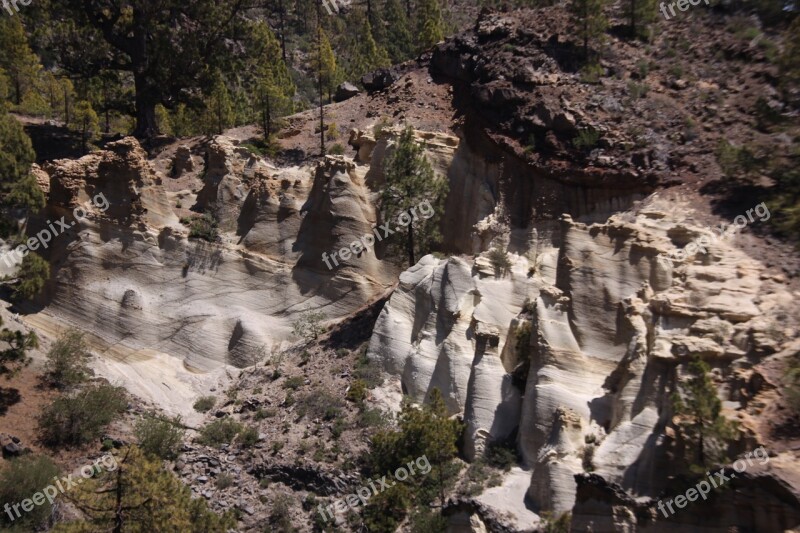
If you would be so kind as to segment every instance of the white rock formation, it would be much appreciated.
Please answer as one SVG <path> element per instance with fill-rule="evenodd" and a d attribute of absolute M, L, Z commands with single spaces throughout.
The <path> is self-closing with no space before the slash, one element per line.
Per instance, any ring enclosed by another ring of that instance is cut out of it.
<path fill-rule="evenodd" d="M 429 256 L 401 275 L 401 284 L 380 315 L 367 354 L 399 379 L 405 392 L 422 402 L 434 387 L 441 389 L 451 413 L 462 415 L 467 426 L 466 452 L 470 457 L 480 454 L 488 441 L 503 440 L 516 431 L 525 466 L 532 468 L 528 493 L 532 508 L 562 512 L 573 508 L 575 491 L 574 475 L 589 469 L 637 495 L 655 495 L 661 488 L 664 447 L 653 445 L 664 442 L 665 409 L 678 364 L 700 353 L 722 378 L 749 367 L 746 354 L 768 353 L 780 345 L 780 336 L 770 335 L 791 297 L 778 283 L 765 285 L 760 276 L 764 268 L 731 241 L 715 241 L 705 255 L 695 255 L 673 265 L 658 257 L 690 241 L 677 235 L 701 235 L 705 230 L 687 225 L 677 218 L 675 207 L 654 198 L 638 211 L 611 217 L 606 223 L 587 225 L 564 216 L 557 231 L 545 223 L 526 232 L 534 238 L 524 256 L 510 254 L 513 266 L 507 278 L 496 279 L 484 254 L 473 260 L 461 256 L 443 260 Z"/>

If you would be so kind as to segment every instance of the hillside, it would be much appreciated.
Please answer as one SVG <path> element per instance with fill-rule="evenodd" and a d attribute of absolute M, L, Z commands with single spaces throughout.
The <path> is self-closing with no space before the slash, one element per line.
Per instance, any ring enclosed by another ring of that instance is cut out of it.
<path fill-rule="evenodd" d="M 798 20 L 795 7 L 764 2 L 700 4 L 665 21 L 654 4 L 574 1 L 564 5 L 453 5 L 432 0 L 355 4 L 318 20 L 313 2 L 262 4 L 199 1 L 152 8 L 134 2 L 41 4 L 2 20 L 0 40 L 7 59 L 0 60 L 0 210 L 3 220 L 0 247 L 0 374 L 0 506 L 7 531 L 273 531 L 277 532 L 790 531 L 800 528 L 800 259 L 798 255 Z M 35 502 L 52 480 L 94 464 L 93 472 L 49 501 Z M 592 25 L 584 50 L 579 20 L 593 9 Z M 139 63 L 136 35 L 146 35 L 148 61 Z M 642 16 L 637 31 L 629 29 L 629 4 Z"/>

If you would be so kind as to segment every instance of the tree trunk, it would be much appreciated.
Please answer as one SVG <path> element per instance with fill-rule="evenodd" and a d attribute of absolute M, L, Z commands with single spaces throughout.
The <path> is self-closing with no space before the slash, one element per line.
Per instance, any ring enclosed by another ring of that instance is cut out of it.
<path fill-rule="evenodd" d="M 634 39 L 636 36 L 636 21 L 635 17 L 636 13 L 636 0 L 630 0 L 630 7 L 631 11 L 630 15 L 631 25 L 631 35 Z"/>
<path fill-rule="evenodd" d="M 64 104 L 65 108 L 64 115 L 64 126 L 68 126 L 70 121 L 69 110 L 69 97 L 67 89 L 65 84 L 64 91 Z"/>
<path fill-rule="evenodd" d="M 320 121 L 320 132 L 321 156 L 324 157 L 326 152 L 325 147 L 324 109 L 323 92 L 322 66 L 321 43 L 321 0 L 317 0 L 316 4 L 317 10 L 317 24 L 318 58 L 318 82 Z"/>
<path fill-rule="evenodd" d="M 20 105 L 21 101 L 21 84 L 18 76 L 15 80 L 15 96 L 16 102 L 15 100 L 16 105 Z"/>
<path fill-rule="evenodd" d="M 411 0 L 406 0 L 406 15 L 410 22 L 411 19 Z"/>
<path fill-rule="evenodd" d="M 286 46 L 285 31 L 285 21 L 284 0 L 279 0 L 279 13 L 280 35 L 280 39 L 282 51 L 282 56 L 284 63 L 288 66 Z"/>
<path fill-rule="evenodd" d="M 157 104 L 157 100 L 145 79 L 143 74 L 135 74 L 135 96 L 136 118 L 136 128 L 134 132 L 134 136 L 140 139 L 149 139 L 159 134 L 155 110 Z"/>
<path fill-rule="evenodd" d="M 411 221 L 408 226 L 408 247 L 409 261 L 410 261 L 409 268 L 415 265 L 414 241 L 413 220 L 413 216 L 409 210 L 408 214 L 411 219 Z"/>

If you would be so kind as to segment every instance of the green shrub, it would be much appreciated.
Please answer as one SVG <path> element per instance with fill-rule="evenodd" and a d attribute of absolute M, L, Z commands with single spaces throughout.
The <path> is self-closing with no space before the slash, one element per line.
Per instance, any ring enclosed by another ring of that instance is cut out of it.
<path fill-rule="evenodd" d="M 222 418 L 211 422 L 201 429 L 197 442 L 205 445 L 217 447 L 223 444 L 230 444 L 239 433 L 244 429 L 242 425 L 236 421 L 230 418 Z"/>
<path fill-rule="evenodd" d="M 366 383 L 360 379 L 355 379 L 352 383 L 346 395 L 346 399 L 355 403 L 362 406 L 367 396 L 367 390 Z"/>
<path fill-rule="evenodd" d="M 257 443 L 259 439 L 259 435 L 258 430 L 252 427 L 247 427 L 241 431 L 238 436 L 237 441 L 241 447 L 245 448 L 249 448 L 253 446 Z"/>
<path fill-rule="evenodd" d="M 605 70 L 599 64 L 595 63 L 591 63 L 583 67 L 580 72 L 580 81 L 584 83 L 595 84 L 599 83 L 601 77 L 605 76 Z"/>
<path fill-rule="evenodd" d="M 298 414 L 308 415 L 312 418 L 319 418 L 326 421 L 329 421 L 341 416 L 342 409 L 345 405 L 343 400 L 330 394 L 325 391 L 313 391 L 302 397 L 298 403 Z"/>
<path fill-rule="evenodd" d="M 299 376 L 295 376 L 287 378 L 283 385 L 285 389 L 297 390 L 301 386 L 302 386 L 305 381 L 303 377 Z"/>
<path fill-rule="evenodd" d="M 328 149 L 328 153 L 334 155 L 344 155 L 345 151 L 343 145 L 339 143 L 335 143 Z"/>
<path fill-rule="evenodd" d="M 164 459 L 174 459 L 178 455 L 185 433 L 180 416 L 170 418 L 154 415 L 147 415 L 136 422 L 134 433 L 142 450 L 146 453 Z"/>
<path fill-rule="evenodd" d="M 48 262 L 39 255 L 30 251 L 23 259 L 18 272 L 18 276 L 21 281 L 17 286 L 13 294 L 13 298 L 18 301 L 24 301 L 33 299 L 41 293 L 50 277 L 50 266 Z"/>
<path fill-rule="evenodd" d="M 589 129 L 580 130 L 573 140 L 573 145 L 578 149 L 591 149 L 599 143 L 600 133 L 596 130 L 592 128 L 587 128 Z"/>
<path fill-rule="evenodd" d="M 571 512 L 566 512 L 557 517 L 551 512 L 545 512 L 541 514 L 544 521 L 541 530 L 544 533 L 569 533 L 571 530 Z"/>
<path fill-rule="evenodd" d="M 205 240 L 209 242 L 215 242 L 218 237 L 218 222 L 210 213 L 206 213 L 198 217 L 183 217 L 180 222 L 188 226 L 190 231 L 189 238 L 196 238 Z"/>
<path fill-rule="evenodd" d="M 731 179 L 742 176 L 747 177 L 758 167 L 758 160 L 748 148 L 744 147 L 738 148 L 734 146 L 725 139 L 721 139 L 718 144 L 716 151 L 716 158 L 726 178 Z"/>
<path fill-rule="evenodd" d="M 326 315 L 321 312 L 311 311 L 313 312 L 307 312 L 302 315 L 292 323 L 294 335 L 301 338 L 307 343 L 317 339 L 319 335 L 324 329 L 321 323 L 326 319 Z"/>
<path fill-rule="evenodd" d="M 16 459 L 10 460 L 0 472 L 0 502 L 11 504 L 17 503 L 30 498 L 45 487 L 53 483 L 53 477 L 57 475 L 59 471 L 55 464 L 46 456 L 28 455 Z M 52 514 L 52 505 L 45 500 L 42 505 L 36 506 L 29 512 L 20 511 L 21 516 L 19 518 L 14 515 L 15 520 L 11 521 L 5 511 L 0 516 L 0 524 L 14 525 L 21 528 L 20 531 L 33 531 L 44 525 Z"/>
<path fill-rule="evenodd" d="M 496 442 L 489 445 L 486 452 L 486 461 L 492 466 L 503 470 L 507 472 L 518 462 L 518 457 L 516 452 L 516 448 L 513 442 L 509 443 Z"/>
<path fill-rule="evenodd" d="M 494 247 L 489 251 L 488 256 L 489 260 L 492 266 L 496 277 L 505 277 L 509 272 L 512 265 L 505 250 Z"/>
<path fill-rule="evenodd" d="M 277 409 L 273 408 L 260 408 L 255 412 L 254 419 L 257 421 L 269 418 L 275 417 L 277 414 Z"/>
<path fill-rule="evenodd" d="M 71 396 L 63 396 L 56 399 L 43 410 L 38 420 L 42 441 L 50 446 L 83 444 L 99 437 L 106 426 L 127 408 L 127 397 L 123 388 L 104 384 L 91 386 Z"/>
<path fill-rule="evenodd" d="M 649 90 L 648 84 L 642 84 L 634 82 L 628 82 L 628 92 L 632 99 L 637 99 L 644 98 L 647 94 Z"/>
<path fill-rule="evenodd" d="M 234 477 L 227 473 L 223 472 L 217 476 L 215 481 L 215 485 L 218 490 L 223 490 L 233 485 L 234 481 Z"/>
<path fill-rule="evenodd" d="M 205 413 L 211 410 L 215 406 L 216 402 L 216 398 L 213 396 L 204 396 L 197 399 L 194 404 L 193 407 L 196 411 Z"/>
<path fill-rule="evenodd" d="M 87 378 L 91 372 L 87 364 L 91 355 L 88 350 L 88 346 L 82 333 L 74 329 L 70 329 L 61 335 L 54 343 L 47 354 L 47 360 L 44 367 L 46 380 L 52 385 L 58 387 L 67 387 L 79 384 Z"/>

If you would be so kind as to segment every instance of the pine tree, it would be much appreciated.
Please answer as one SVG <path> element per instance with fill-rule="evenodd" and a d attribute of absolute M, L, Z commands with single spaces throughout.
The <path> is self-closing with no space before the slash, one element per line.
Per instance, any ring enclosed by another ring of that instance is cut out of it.
<path fill-rule="evenodd" d="M 41 66 L 38 58 L 29 47 L 26 34 L 19 17 L 2 16 L 0 20 L 0 58 L 0 66 L 10 79 L 13 98 L 16 105 L 20 105 L 26 92 L 34 90 L 41 71 Z"/>
<path fill-rule="evenodd" d="M 373 437 L 370 455 L 370 462 L 374 473 L 378 475 L 388 472 L 394 472 L 397 468 L 425 456 L 431 465 L 431 471 L 427 476 L 409 479 L 407 483 L 416 485 L 416 490 L 411 491 L 420 504 L 428 504 L 438 498 L 440 505 L 444 505 L 446 491 L 459 470 L 453 461 L 457 454 L 457 442 L 463 429 L 460 421 L 449 418 L 445 404 L 438 389 L 433 389 L 427 402 L 420 408 L 414 406 L 409 402 L 404 403 L 398 421 L 398 429 L 380 431 Z"/>
<path fill-rule="evenodd" d="M 657 16 L 656 0 L 628 0 L 628 7 L 629 29 L 631 37 L 641 37 L 646 36 L 647 31 L 647 26 L 655 20 Z"/>
<path fill-rule="evenodd" d="M 31 188 L 32 179 L 30 175 L 30 169 L 35 160 L 35 154 L 30 139 L 25 133 L 23 128 L 15 118 L 0 109 L 0 172 L 0 205 L 31 210 L 37 210 L 44 206 L 44 195 L 38 187 Z"/>
<path fill-rule="evenodd" d="M 403 8 L 399 0 L 387 0 L 383 10 L 384 14 L 384 20 L 391 22 L 387 25 L 386 47 L 387 51 L 393 64 L 401 63 L 413 57 L 414 53 L 414 42 L 410 30 L 409 21 Z"/>
<path fill-rule="evenodd" d="M 444 26 L 441 8 L 438 0 L 420 0 L 417 7 L 417 50 L 420 52 L 425 51 L 444 39 Z"/>
<path fill-rule="evenodd" d="M 232 101 L 227 85 L 220 72 L 218 70 L 213 73 L 212 78 L 211 92 L 206 100 L 206 131 L 221 134 L 229 127 L 233 124 L 234 116 Z"/>
<path fill-rule="evenodd" d="M 726 441 L 735 438 L 735 426 L 722 415 L 722 403 L 718 397 L 716 388 L 709 375 L 710 367 L 698 357 L 688 364 L 688 370 L 691 377 L 685 382 L 679 383 L 679 390 L 672 395 L 673 410 L 677 417 L 677 426 L 680 433 L 685 439 L 690 456 L 689 461 L 692 470 L 700 473 L 704 472 L 710 467 L 726 460 Z"/>
<path fill-rule="evenodd" d="M 24 301 L 33 299 L 41 293 L 44 288 L 47 281 L 50 277 L 50 266 L 48 262 L 35 252 L 29 252 L 23 259 L 18 272 L 20 283 L 16 286 L 15 291 L 12 296 L 16 301 Z"/>
<path fill-rule="evenodd" d="M 800 84 L 800 17 L 795 17 L 785 34 L 784 50 L 779 59 L 779 65 L 781 73 L 780 85 L 787 101 L 789 101 L 792 90 L 796 91 Z"/>
<path fill-rule="evenodd" d="M 253 70 L 255 74 L 255 90 L 258 114 L 267 141 L 272 133 L 274 120 L 292 111 L 292 103 L 291 99 L 294 95 L 295 89 L 289 70 L 284 62 L 282 48 L 276 36 L 265 22 L 259 21 L 252 27 L 251 48 L 251 53 L 253 57 Z"/>
<path fill-rule="evenodd" d="M 21 367 L 25 366 L 30 362 L 26 355 L 27 351 L 38 347 L 38 338 L 34 332 L 25 334 L 20 331 L 13 331 L 3 327 L 3 322 L 1 317 L 0 319 L 0 374 L 9 377 L 15 375 Z"/>
<path fill-rule="evenodd" d="M 444 203 L 449 187 L 446 181 L 435 177 L 433 170 L 424 152 L 424 147 L 416 142 L 413 129 L 409 126 L 401 134 L 391 154 L 386 158 L 384 170 L 386 182 L 385 187 L 381 194 L 381 214 L 384 221 L 394 221 L 404 216 L 409 218 L 413 217 L 411 210 L 428 202 L 434 214 L 424 221 L 418 212 L 412 222 L 407 225 L 405 248 L 408 252 L 409 266 L 415 265 L 418 250 L 423 253 L 430 251 L 440 237 L 438 228 L 441 215 L 444 209 Z"/>
<path fill-rule="evenodd" d="M 98 135 L 100 128 L 99 123 L 99 119 L 90 102 L 86 100 L 82 100 L 76 104 L 72 118 L 74 126 L 81 134 L 83 151 L 88 153 L 88 147 L 89 141 L 93 139 Z"/>
<path fill-rule="evenodd" d="M 386 50 L 378 45 L 374 38 L 370 23 L 362 12 L 352 11 L 350 19 L 350 24 L 359 30 L 353 33 L 349 45 L 350 59 L 348 73 L 348 77 L 356 79 L 378 68 L 390 65 L 390 59 Z"/>
<path fill-rule="evenodd" d="M 589 46 L 590 42 L 601 41 L 605 33 L 608 22 L 604 12 L 605 4 L 605 0 L 570 0 L 569 9 L 571 16 L 571 22 L 575 29 L 575 34 L 582 40 L 584 60 L 589 58 Z"/>
<path fill-rule="evenodd" d="M 94 478 L 88 479 L 65 495 L 85 516 L 85 520 L 58 524 L 52 531 L 56 533 L 81 533 L 93 531 L 112 531 L 116 533 L 148 533 L 160 531 L 178 531 L 190 533 L 224 533 L 235 526 L 235 520 L 230 513 L 220 516 L 212 512 L 202 498 L 192 498 L 190 489 L 171 473 L 163 468 L 160 459 L 147 457 L 138 447 L 134 446 L 120 451 L 114 471 L 104 470 Z"/>

